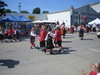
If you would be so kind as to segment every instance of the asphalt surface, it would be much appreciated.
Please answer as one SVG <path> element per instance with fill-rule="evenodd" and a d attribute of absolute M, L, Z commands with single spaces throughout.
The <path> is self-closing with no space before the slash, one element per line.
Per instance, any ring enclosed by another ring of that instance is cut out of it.
<path fill-rule="evenodd" d="M 82 71 L 82 69 L 86 70 L 88 73 L 91 70 L 89 66 L 91 64 L 89 63 L 100 62 L 100 39 L 98 39 L 96 35 L 88 34 L 85 33 L 85 36 L 83 40 L 80 40 L 79 36 L 78 38 L 78 33 L 74 33 L 76 34 L 66 34 L 66 36 L 67 37 L 63 38 L 62 46 L 63 44 L 64 49 L 61 53 L 60 55 L 58 52 L 58 48 L 54 48 L 53 50 L 54 54 L 52 55 L 50 55 L 48 51 L 45 55 L 45 53 L 39 50 L 34 48 L 35 49 L 30 49 L 30 42 L 29 38 L 23 39 L 22 41 L 18 42 L 5 42 L 1 43 L 0 41 L 0 75 L 83 75 L 81 71 Z M 39 44 L 38 39 L 35 42 L 37 46 Z"/>

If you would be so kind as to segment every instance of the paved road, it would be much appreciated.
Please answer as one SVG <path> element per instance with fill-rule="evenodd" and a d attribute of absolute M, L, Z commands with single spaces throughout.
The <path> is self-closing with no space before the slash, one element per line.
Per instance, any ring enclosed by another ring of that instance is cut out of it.
<path fill-rule="evenodd" d="M 92 63 L 96 62 L 100 62 L 100 39 L 98 39 L 96 35 L 86 34 L 85 35 L 84 40 L 80 40 L 77 33 L 74 34 L 68 34 L 67 33 L 66 38 L 63 39 L 63 47 L 68 49 L 67 51 L 65 50 L 60 54 L 58 53 L 58 49 L 56 48 L 54 48 L 54 55 L 50 55 L 48 51 L 46 55 L 44 52 L 43 52 L 37 49 L 33 49 L 33 50 L 28 47 L 30 46 L 29 39 L 24 39 L 23 41 L 19 42 L 0 43 L 0 75 L 84 75 L 81 72 L 82 69 L 84 69 L 88 72 L 90 71 L 89 64 Z M 38 44 L 38 41 L 35 42 Z"/>

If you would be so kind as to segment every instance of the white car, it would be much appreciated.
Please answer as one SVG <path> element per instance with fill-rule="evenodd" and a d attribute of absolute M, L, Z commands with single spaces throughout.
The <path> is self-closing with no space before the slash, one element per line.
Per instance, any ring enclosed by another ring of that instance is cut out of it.
<path fill-rule="evenodd" d="M 98 31 L 97 36 L 100 40 L 100 32 L 99 33 Z"/>

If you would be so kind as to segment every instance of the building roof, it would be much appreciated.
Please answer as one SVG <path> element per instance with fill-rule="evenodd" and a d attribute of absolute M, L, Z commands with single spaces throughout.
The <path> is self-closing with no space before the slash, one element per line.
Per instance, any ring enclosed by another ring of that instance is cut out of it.
<path fill-rule="evenodd" d="M 59 11 L 50 13 L 48 14 L 52 14 L 59 13 L 69 11 L 72 9 L 70 7 L 70 9 Z M 98 3 L 94 3 L 86 5 L 76 8 L 73 9 L 78 9 L 85 6 L 89 6 L 87 5 L 91 6 L 99 4 L 100 2 L 96 2 Z"/>
<path fill-rule="evenodd" d="M 100 2 L 95 3 L 89 4 L 91 6 L 95 5 L 100 4 Z"/>
<path fill-rule="evenodd" d="M 70 11 L 70 9 L 66 9 L 68 10 L 63 10 L 55 12 L 49 13 L 50 14 L 60 13 L 63 12 Z"/>

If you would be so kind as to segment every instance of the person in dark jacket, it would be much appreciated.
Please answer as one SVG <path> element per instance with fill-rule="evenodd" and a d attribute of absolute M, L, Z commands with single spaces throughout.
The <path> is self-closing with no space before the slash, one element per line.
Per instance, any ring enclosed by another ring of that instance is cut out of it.
<path fill-rule="evenodd" d="M 83 40 L 84 34 L 84 26 L 82 24 L 79 28 L 79 36 L 81 39 L 82 40 Z"/>
<path fill-rule="evenodd" d="M 50 49 L 50 54 L 53 54 L 52 49 L 54 48 L 53 41 L 53 36 L 52 29 L 50 27 L 49 30 L 45 39 L 47 43 L 46 49 L 45 50 L 45 54 L 47 50 Z"/>

